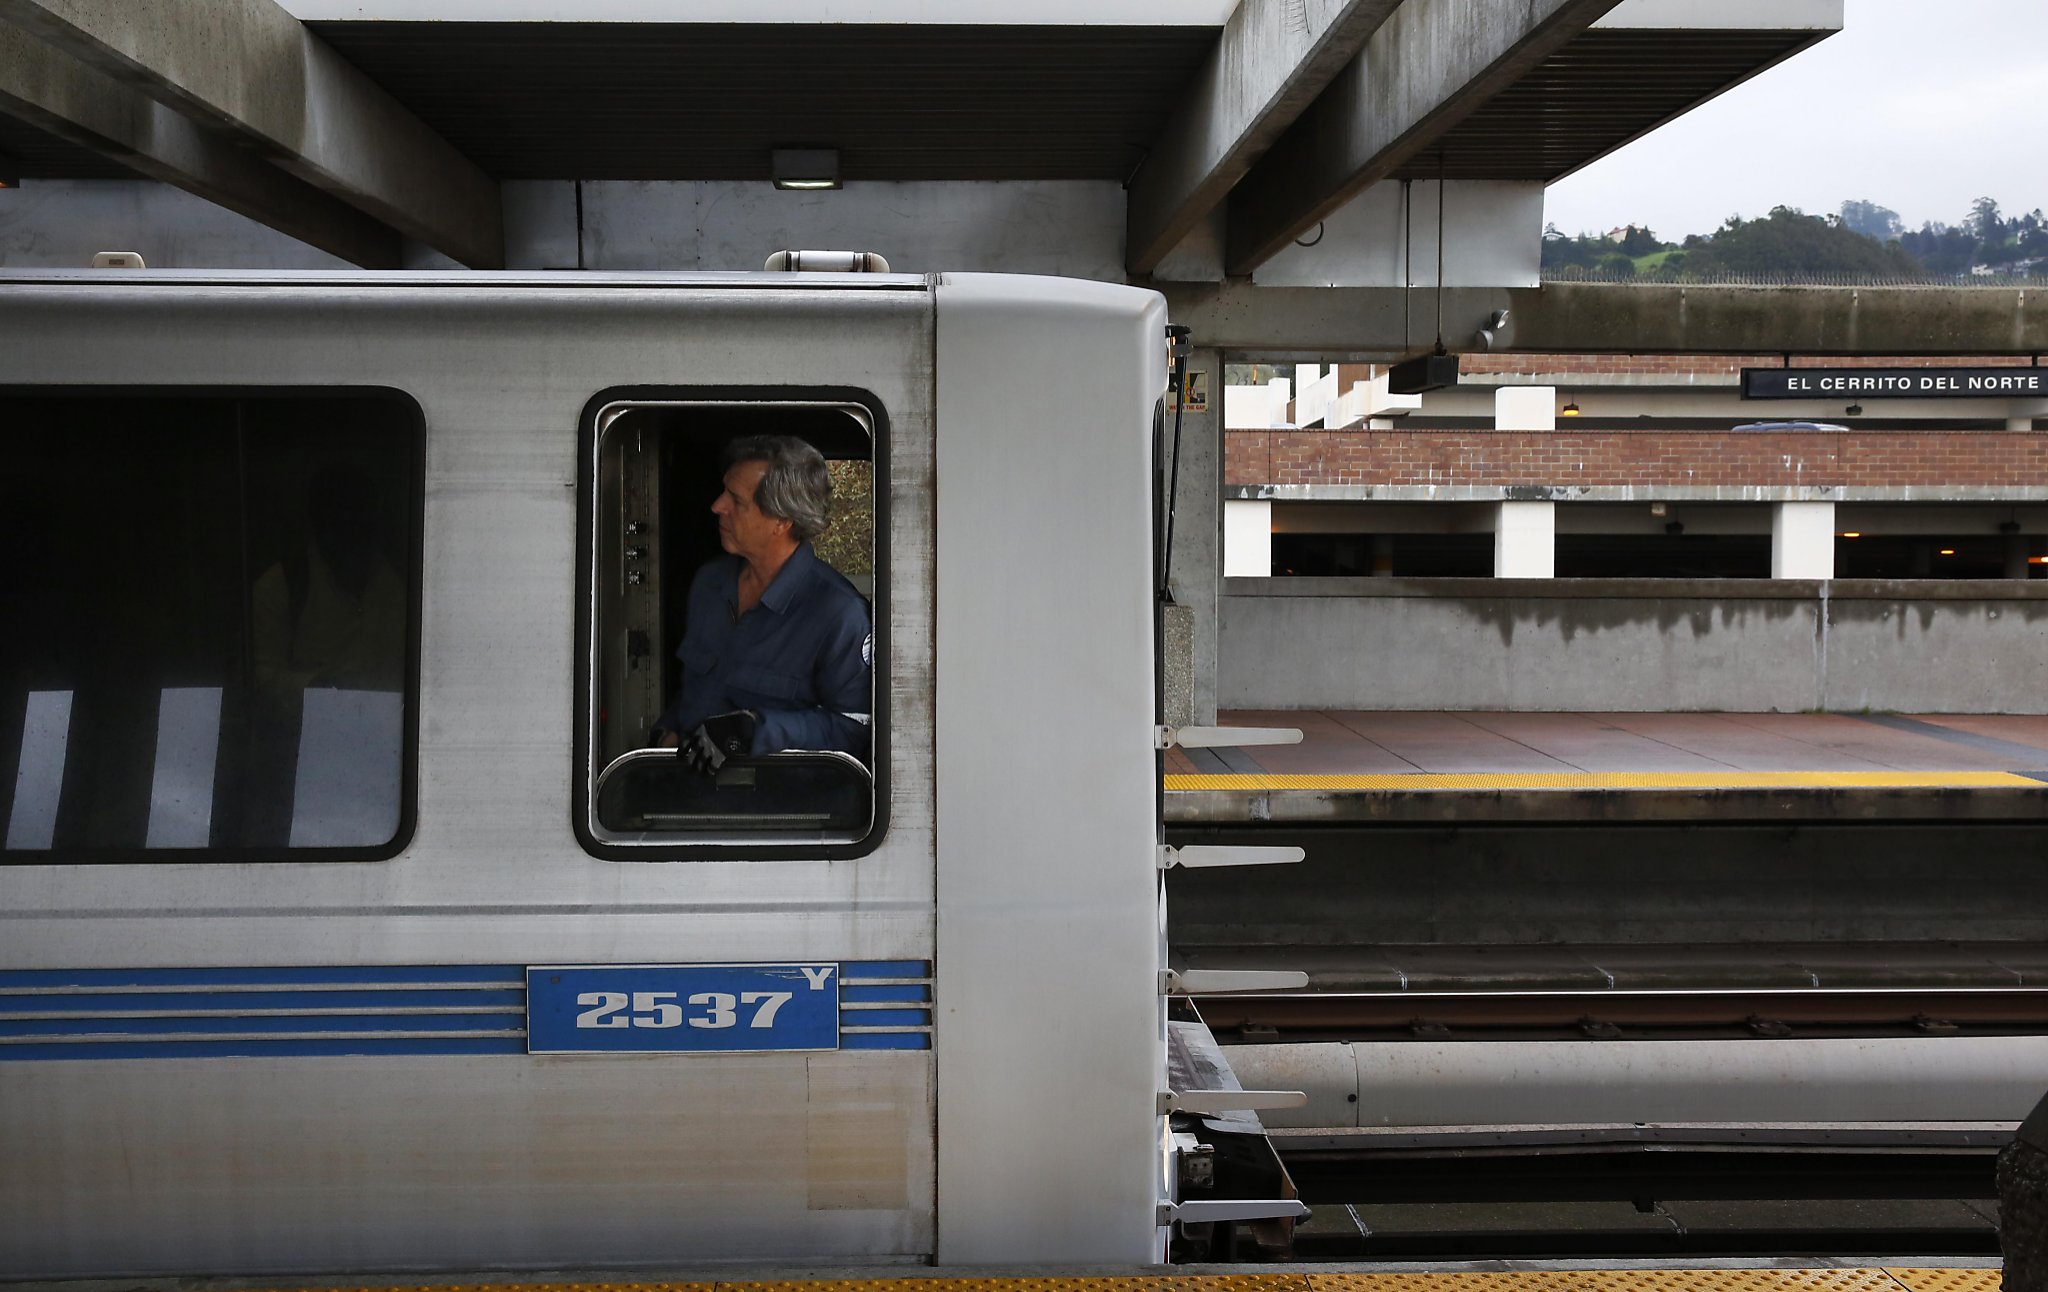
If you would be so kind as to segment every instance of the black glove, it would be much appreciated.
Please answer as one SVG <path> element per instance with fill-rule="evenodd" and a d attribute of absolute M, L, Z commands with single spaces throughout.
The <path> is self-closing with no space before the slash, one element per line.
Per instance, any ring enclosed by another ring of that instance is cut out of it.
<path fill-rule="evenodd" d="M 750 752 L 758 721 L 754 712 L 741 710 L 714 715 L 706 719 L 681 739 L 678 755 L 692 769 L 707 776 L 715 775 L 730 758 L 746 756 Z"/>

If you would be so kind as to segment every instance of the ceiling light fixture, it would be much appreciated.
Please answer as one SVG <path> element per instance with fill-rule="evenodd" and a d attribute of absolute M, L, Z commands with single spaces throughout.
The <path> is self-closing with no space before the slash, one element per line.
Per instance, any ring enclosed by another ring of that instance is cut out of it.
<path fill-rule="evenodd" d="M 1849 405 L 1845 410 L 1845 414 L 1849 416 L 1859 416 L 1863 414 L 1864 410 L 1862 406 L 1858 403 Z"/>
<path fill-rule="evenodd" d="M 771 171 L 774 187 L 780 190 L 811 191 L 836 190 L 841 188 L 838 150 L 828 148 L 776 148 L 771 151 Z"/>
<path fill-rule="evenodd" d="M 1579 406 L 1574 400 L 1566 403 L 1559 413 L 1560 416 L 1569 417 L 1576 417 L 1581 415 L 1581 411 Z"/>

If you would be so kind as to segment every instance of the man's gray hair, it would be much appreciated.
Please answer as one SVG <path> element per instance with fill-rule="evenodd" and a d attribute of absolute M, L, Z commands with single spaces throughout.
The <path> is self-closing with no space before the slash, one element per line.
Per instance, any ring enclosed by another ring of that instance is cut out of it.
<path fill-rule="evenodd" d="M 747 461 L 763 461 L 769 464 L 756 492 L 756 506 L 769 517 L 791 521 L 791 535 L 801 543 L 825 531 L 829 520 L 830 476 L 824 456 L 809 443 L 795 436 L 747 436 L 733 441 L 726 450 L 727 469 Z"/>

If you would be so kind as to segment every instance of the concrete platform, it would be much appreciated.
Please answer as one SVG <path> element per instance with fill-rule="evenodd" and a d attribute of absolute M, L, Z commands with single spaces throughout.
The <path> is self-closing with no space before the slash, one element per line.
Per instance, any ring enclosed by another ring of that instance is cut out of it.
<path fill-rule="evenodd" d="M 1559 1261 L 1261 1266 L 1194 1266 L 1111 1273 L 1013 1273 L 985 1270 L 933 1270 L 921 1276 L 895 1276 L 875 1271 L 836 1277 L 823 1271 L 786 1277 L 683 1274 L 620 1280 L 599 1275 L 507 1277 L 426 1283 L 413 1279 L 334 1281 L 290 1280 L 234 1281 L 240 1287 L 329 1292 L 1999 1292 L 2002 1270 L 1994 1263 L 1964 1260 L 1859 1265 L 1808 1260 L 1795 1265 L 1751 1261 L 1582 1263 Z M 133 1280 L 11 1285 L 25 1290 L 62 1287 L 80 1292 L 153 1292 L 194 1286 L 194 1281 Z"/>
<path fill-rule="evenodd" d="M 1501 823 L 1617 821 L 2048 820 L 2048 715 L 1228 711 L 1218 718 L 1223 726 L 1291 726 L 1305 734 L 1300 745 L 1168 751 L 1165 783 L 1167 821 L 1180 825 L 1261 823 Z"/>

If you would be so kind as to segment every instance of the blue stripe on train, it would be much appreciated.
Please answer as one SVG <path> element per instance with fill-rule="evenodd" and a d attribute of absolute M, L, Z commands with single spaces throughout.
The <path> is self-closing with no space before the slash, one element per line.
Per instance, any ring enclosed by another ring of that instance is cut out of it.
<path fill-rule="evenodd" d="M 930 1000 L 931 989 L 928 985 L 915 983 L 878 985 L 842 985 L 840 996 L 841 1002 L 874 1002 L 879 1001 L 926 1002 Z"/>
<path fill-rule="evenodd" d="M 57 1036 L 169 1036 L 183 1034 L 270 1033 L 453 1032 L 525 1032 L 525 1017 L 517 1011 L 494 1013 L 361 1016 L 294 1015 L 250 1017 L 173 1017 L 0 1020 L 0 1038 L 27 1038 Z"/>
<path fill-rule="evenodd" d="M 247 1010 L 363 1010 L 389 1008 L 523 1006 L 527 997 L 523 989 L 444 989 L 422 988 L 381 990 L 164 992 L 97 994 L 0 995 L 0 1014 L 77 1015 L 110 1012 L 234 1011 Z"/>
<path fill-rule="evenodd" d="M 839 1046 L 843 1050 L 927 1050 L 931 1048 L 931 1037 L 924 1033 L 877 1033 L 867 1034 L 842 1035 Z"/>
<path fill-rule="evenodd" d="M 242 1039 L 123 1042 L 70 1042 L 0 1047 L 0 1061 L 37 1060 L 166 1059 L 232 1057 L 304 1057 L 410 1055 L 525 1055 L 527 1045 L 522 1037 L 364 1038 L 266 1040 L 259 1038 Z"/>
<path fill-rule="evenodd" d="M 524 984 L 525 966 L 489 965 L 458 965 L 454 966 L 350 966 L 226 967 L 170 969 L 100 969 L 0 970 L 0 988 L 92 987 L 103 988 L 358 984 L 450 984 L 463 983 Z"/>
<path fill-rule="evenodd" d="M 872 1010 L 842 1011 L 840 1018 L 840 1027 L 907 1027 L 926 1026 L 931 1023 L 930 1011 L 922 1009 L 893 1009 L 889 1010 Z"/>
<path fill-rule="evenodd" d="M 318 966 L 0 970 L 0 1015 L 34 1016 L 0 1020 L 0 1061 L 28 1060 L 415 1055 L 520 1055 L 526 1053 L 524 1037 L 464 1035 L 481 1032 L 521 1032 L 524 1027 L 524 965 Z M 842 1002 L 928 1004 L 932 989 L 924 983 L 876 983 L 875 979 L 930 979 L 929 961 L 842 961 Z M 929 1035 L 907 1032 L 846 1034 L 840 1048 L 862 1050 L 930 1050 Z M 845 1026 L 926 1026 L 929 1009 L 847 1011 Z M 403 1037 L 352 1034 L 441 1031 L 445 1036 Z M 381 1013 L 401 1009 L 453 1010 L 434 1014 Z"/>

